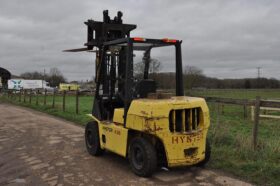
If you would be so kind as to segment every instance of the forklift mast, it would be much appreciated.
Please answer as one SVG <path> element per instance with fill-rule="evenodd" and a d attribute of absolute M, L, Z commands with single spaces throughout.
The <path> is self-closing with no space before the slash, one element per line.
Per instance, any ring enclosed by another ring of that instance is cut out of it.
<path fill-rule="evenodd" d="M 108 47 L 103 44 L 106 42 L 124 38 L 130 37 L 130 32 L 136 28 L 136 25 L 128 24 L 123 24 L 122 16 L 123 16 L 122 12 L 118 11 L 117 15 L 112 19 L 110 18 L 108 10 L 103 10 L 103 22 L 91 20 L 84 23 L 87 25 L 87 42 L 83 45 L 87 46 L 87 50 L 93 50 L 96 46 L 96 71 L 95 76 L 96 90 L 95 94 L 92 115 L 101 120 L 107 119 L 111 119 L 113 115 L 113 109 L 116 107 L 122 107 L 124 101 L 120 99 L 120 97 L 116 95 L 116 89 L 124 95 L 124 87 L 122 83 L 118 83 L 118 87 L 115 86 L 117 80 L 117 76 L 124 78 L 126 73 L 125 70 L 125 51 L 121 51 L 118 58 L 112 53 L 107 53 Z M 117 69 L 118 74 L 115 73 Z"/>

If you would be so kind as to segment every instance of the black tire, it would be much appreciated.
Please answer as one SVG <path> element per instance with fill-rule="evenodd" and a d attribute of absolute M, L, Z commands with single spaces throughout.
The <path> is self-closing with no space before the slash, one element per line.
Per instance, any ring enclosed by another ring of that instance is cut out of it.
<path fill-rule="evenodd" d="M 208 139 L 206 139 L 206 144 L 205 155 L 205 159 L 197 164 L 196 166 L 201 167 L 203 167 L 209 162 L 211 154 L 211 148 L 210 143 Z"/>
<path fill-rule="evenodd" d="M 130 166 L 133 172 L 137 175 L 143 177 L 147 177 L 151 176 L 156 169 L 157 167 L 157 156 L 156 151 L 154 147 L 149 141 L 145 139 L 140 137 L 133 138 L 129 146 L 129 155 L 128 153 L 129 158 Z"/>
<path fill-rule="evenodd" d="M 100 146 L 100 141 L 99 136 L 98 123 L 96 122 L 88 122 L 85 129 L 85 139 L 87 151 L 90 152 L 88 153 L 94 156 L 98 156 L 102 155 L 104 151 Z"/>

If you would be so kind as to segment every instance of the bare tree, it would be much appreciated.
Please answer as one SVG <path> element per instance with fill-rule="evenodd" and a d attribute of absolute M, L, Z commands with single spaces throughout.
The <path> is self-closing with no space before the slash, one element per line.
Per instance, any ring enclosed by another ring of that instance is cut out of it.
<path fill-rule="evenodd" d="M 55 68 L 51 68 L 49 73 L 46 79 L 47 79 L 47 80 L 50 84 L 50 86 L 54 87 L 60 85 L 58 84 L 66 82 L 66 78 L 64 77 L 62 73 L 58 68 L 54 67 Z"/>
<path fill-rule="evenodd" d="M 149 69 L 150 73 L 155 73 L 159 72 L 162 68 L 162 65 L 160 61 L 156 59 L 151 59 L 150 64 L 150 71 Z"/>
<path fill-rule="evenodd" d="M 25 79 L 43 79 L 44 76 L 43 73 L 35 71 L 33 72 L 26 72 L 21 74 L 20 77 L 24 78 Z"/>
<path fill-rule="evenodd" d="M 155 73 L 159 72 L 162 68 L 162 65 L 160 61 L 156 59 L 151 58 L 150 60 L 149 58 L 149 73 Z M 145 67 L 145 61 L 143 60 L 135 64 L 134 69 L 135 73 L 138 75 L 143 75 Z"/>
<path fill-rule="evenodd" d="M 199 81 L 202 79 L 203 75 L 203 71 L 197 67 L 193 66 L 185 66 L 184 69 L 184 76 L 185 84 L 185 88 L 190 88 L 190 89 L 199 84 Z"/>
<path fill-rule="evenodd" d="M 188 66 L 188 65 L 184 67 L 184 74 L 189 75 L 202 75 L 203 71 L 202 73 L 202 70 L 195 66 Z"/>
<path fill-rule="evenodd" d="M 44 79 L 51 84 L 49 85 L 53 87 L 60 85 L 58 84 L 60 83 L 66 82 L 66 79 L 58 68 L 51 68 L 49 73 L 45 75 L 43 73 L 35 71 L 33 72 L 26 72 L 21 74 L 20 77 L 24 78 L 25 79 L 37 79 L 42 80 Z"/>
<path fill-rule="evenodd" d="M 66 79 L 58 68 L 51 68 L 49 73 L 48 74 L 44 74 L 40 72 L 35 71 L 33 72 L 26 72 L 21 74 L 20 77 L 26 79 L 30 79 L 45 80 L 50 83 L 50 86 L 54 87 L 59 85 L 61 83 L 66 82 Z"/>

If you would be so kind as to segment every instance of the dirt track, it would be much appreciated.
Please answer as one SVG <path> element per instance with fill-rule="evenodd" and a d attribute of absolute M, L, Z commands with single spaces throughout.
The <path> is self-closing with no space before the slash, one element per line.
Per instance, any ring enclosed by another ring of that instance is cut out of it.
<path fill-rule="evenodd" d="M 77 185 L 175 185 L 239 185 L 251 185 L 249 184 L 213 171 L 205 169 L 193 168 L 187 168 L 168 171 L 160 170 L 151 178 L 141 178 L 136 176 L 130 171 L 128 162 L 125 159 L 111 153 L 107 153 L 103 156 L 98 158 L 90 156 L 86 151 L 83 137 L 84 129 L 69 122 L 38 112 L 32 110 L 6 104 L 0 103 L 0 185 Z"/>

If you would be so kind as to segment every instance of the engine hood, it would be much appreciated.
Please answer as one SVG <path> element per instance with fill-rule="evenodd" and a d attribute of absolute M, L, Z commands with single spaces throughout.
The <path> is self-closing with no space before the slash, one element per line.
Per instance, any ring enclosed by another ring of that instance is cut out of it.
<path fill-rule="evenodd" d="M 195 97 L 180 96 L 176 97 L 172 97 L 168 99 L 139 99 L 133 100 L 128 111 L 128 115 L 135 115 L 148 118 L 157 118 L 168 117 L 171 110 L 176 109 L 183 109 L 200 107 L 201 108 L 203 112 L 208 112 L 208 108 L 204 99 L 203 98 Z"/>

